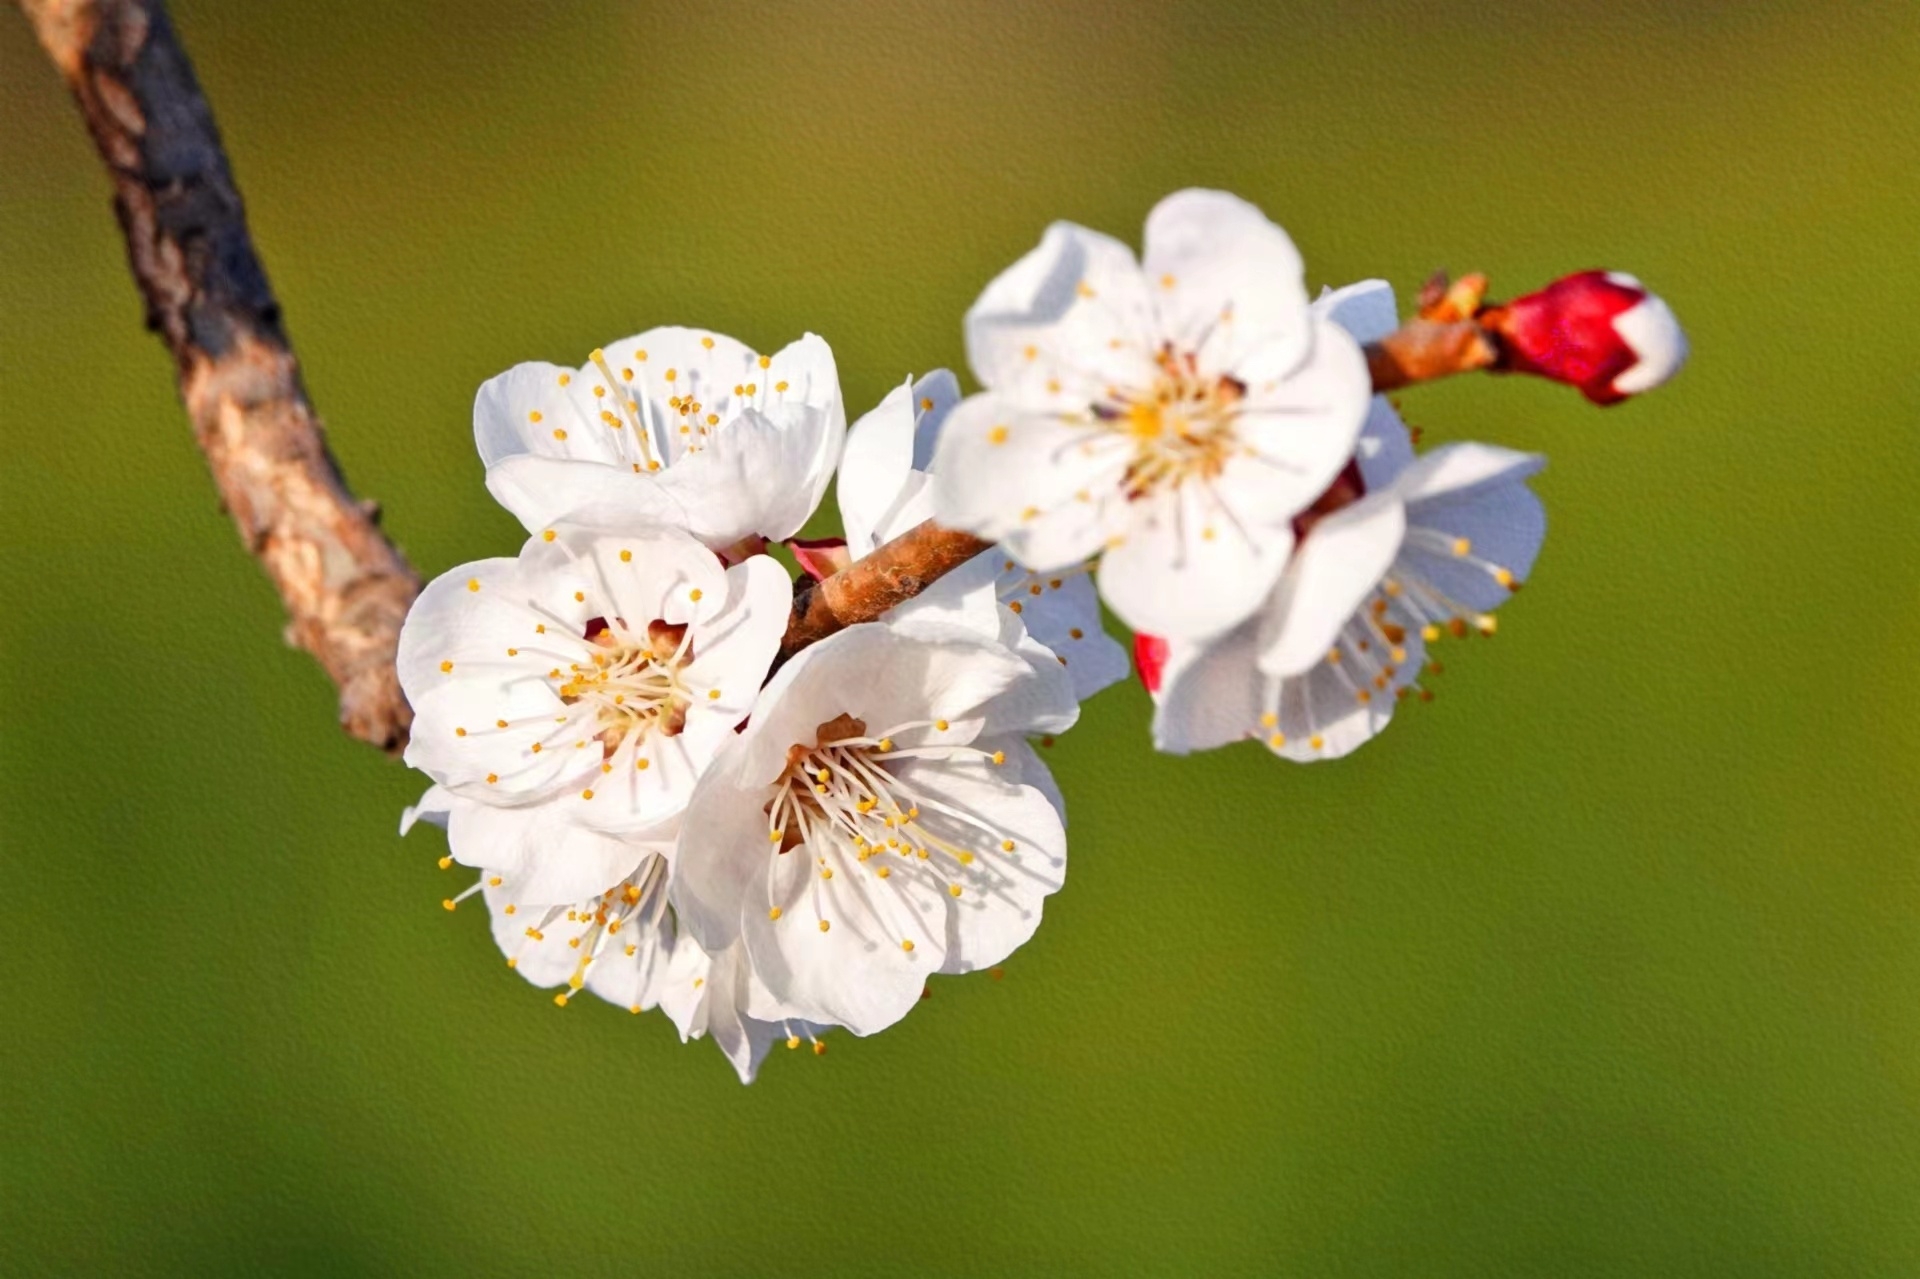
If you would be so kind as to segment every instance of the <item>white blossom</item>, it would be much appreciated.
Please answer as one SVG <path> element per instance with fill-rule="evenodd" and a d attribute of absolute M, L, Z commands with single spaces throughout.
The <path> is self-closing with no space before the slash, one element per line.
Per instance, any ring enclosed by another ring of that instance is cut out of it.
<path fill-rule="evenodd" d="M 751 537 L 786 538 L 797 532 L 823 498 L 844 438 L 845 418 L 833 357 L 825 342 L 811 334 L 768 357 L 723 334 L 670 327 L 657 328 L 599 349 L 578 369 L 526 362 L 482 384 L 474 405 L 475 436 L 490 492 L 533 533 L 587 512 L 616 527 L 653 523 L 681 528 L 717 550 Z"/>
<path fill-rule="evenodd" d="M 1148 217 L 1142 260 L 1112 238 L 1066 222 L 1050 227 L 1038 246 L 990 284 L 966 317 L 969 360 L 986 391 L 959 404 L 942 431 L 932 472 L 935 510 L 943 522 L 1003 543 L 1014 560 L 1043 575 L 1069 569 L 1100 553 L 1099 590 L 1118 617 L 1137 629 L 1184 640 L 1222 633 L 1260 606 L 1284 567 L 1293 543 L 1290 521 L 1322 492 L 1351 456 L 1371 392 L 1365 359 L 1344 330 L 1310 313 L 1299 256 L 1286 234 L 1246 202 L 1220 192 L 1188 190 L 1163 200 Z"/>
<path fill-rule="evenodd" d="M 1024 659 L 991 640 L 953 624 L 857 624 L 801 652 L 769 682 L 746 728 L 725 747 L 694 792 L 676 851 L 676 899 L 684 925 L 716 951 L 743 940 L 755 980 L 747 1012 L 764 1021 L 798 1018 L 867 1035 L 894 1023 L 916 1004 L 929 974 L 964 972 L 997 963 L 1034 933 L 1044 899 L 1063 884 L 1066 848 L 1058 799 L 1046 770 L 1022 737 L 1035 723 L 1036 677 Z"/>
<path fill-rule="evenodd" d="M 1161 749 L 1183 754 L 1253 737 L 1286 758 L 1309 760 L 1343 756 L 1376 734 L 1389 721 L 1395 701 L 1417 690 L 1426 647 L 1446 634 L 1494 633 L 1493 611 L 1528 574 L 1544 535 L 1544 512 L 1524 481 L 1544 464 L 1540 457 L 1482 444 L 1452 444 L 1415 458 L 1407 431 L 1385 397 L 1376 397 L 1356 457 L 1301 522 L 1309 526 L 1284 573 L 1260 611 L 1226 635 L 1207 642 L 1171 641 L 1156 696 L 1155 741 Z M 1393 328 L 1393 297 L 1384 284 L 1369 281 L 1323 298 L 1316 307 L 1366 341 Z"/>
<path fill-rule="evenodd" d="M 699 774 L 751 708 L 783 634 L 790 606 L 789 578 L 772 558 L 757 554 L 731 567 L 682 532 L 658 528 L 614 534 L 563 524 L 529 540 L 518 557 L 467 564 L 431 582 L 410 611 L 399 642 L 397 670 L 416 717 L 405 759 L 474 808 L 455 808 L 448 833 L 454 859 L 503 874 L 515 901 L 574 902 L 613 883 L 633 868 L 625 836 L 660 828 L 683 810 Z"/>

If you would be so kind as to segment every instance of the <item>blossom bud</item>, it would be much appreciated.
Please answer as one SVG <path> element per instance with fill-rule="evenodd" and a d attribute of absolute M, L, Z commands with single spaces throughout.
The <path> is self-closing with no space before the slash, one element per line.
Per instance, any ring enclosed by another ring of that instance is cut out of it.
<path fill-rule="evenodd" d="M 1165 638 L 1143 632 L 1135 634 L 1134 641 L 1135 663 L 1141 682 L 1149 694 L 1157 694 L 1160 688 L 1165 667 L 1170 655 L 1170 644 Z"/>
<path fill-rule="evenodd" d="M 1482 313 L 1482 322 L 1499 333 L 1504 345 L 1501 368 L 1529 373 L 1576 386 L 1587 399 L 1604 407 L 1663 384 L 1681 367 L 1689 351 L 1685 335 L 1667 304 L 1625 273 L 1591 270 L 1564 277 L 1541 290 Z"/>

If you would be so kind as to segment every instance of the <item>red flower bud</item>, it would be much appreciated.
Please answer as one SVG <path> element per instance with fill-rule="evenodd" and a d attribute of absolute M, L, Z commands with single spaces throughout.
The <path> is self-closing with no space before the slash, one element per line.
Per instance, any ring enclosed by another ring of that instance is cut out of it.
<path fill-rule="evenodd" d="M 1564 277 L 1546 288 L 1484 312 L 1481 321 L 1503 339 L 1501 369 L 1530 373 L 1575 386 L 1589 400 L 1604 407 L 1664 383 L 1684 363 L 1688 350 L 1686 338 L 1670 308 L 1630 274 L 1593 270 Z"/>
<path fill-rule="evenodd" d="M 1169 642 L 1161 637 L 1145 633 L 1136 633 L 1134 640 L 1134 654 L 1136 667 L 1142 684 L 1151 695 L 1159 691 L 1165 666 L 1170 654 Z"/>

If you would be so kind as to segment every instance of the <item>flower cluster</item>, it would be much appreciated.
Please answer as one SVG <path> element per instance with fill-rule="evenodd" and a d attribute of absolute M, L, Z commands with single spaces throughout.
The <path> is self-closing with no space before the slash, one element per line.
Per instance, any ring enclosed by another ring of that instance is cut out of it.
<path fill-rule="evenodd" d="M 1431 647 L 1446 637 L 1494 633 L 1494 610 L 1528 575 L 1544 533 L 1543 508 L 1525 484 L 1542 459 L 1487 445 L 1451 444 L 1421 453 L 1391 403 L 1373 392 L 1364 348 L 1397 328 L 1392 291 L 1374 281 L 1309 298 L 1300 257 L 1283 231 L 1241 199 L 1197 189 L 1168 197 L 1149 216 L 1142 255 L 1089 229 L 1062 223 L 987 288 L 965 319 L 966 352 L 983 391 L 968 397 L 945 369 L 906 380 L 848 429 L 832 352 L 811 334 L 770 356 L 717 333 L 663 327 L 595 350 L 580 368 L 525 363 L 483 385 L 474 430 L 490 490 L 531 535 L 517 556 L 465 564 L 431 583 L 407 618 L 398 672 L 416 717 L 407 759 L 434 783 L 402 821 L 443 825 L 453 862 L 479 874 L 446 908 L 478 894 L 509 966 L 565 1004 L 582 989 L 636 1013 L 660 1007 L 686 1040 L 710 1035 L 748 1082 L 771 1045 L 884 1030 L 918 1004 L 929 977 L 995 966 L 1032 935 L 1066 868 L 1064 802 L 1029 739 L 1070 729 L 1085 699 L 1127 676 L 1128 650 L 1104 629 L 1102 605 L 1135 630 L 1134 658 L 1155 703 L 1154 744 L 1176 754 L 1250 740 L 1302 762 L 1347 754 L 1386 725 L 1398 700 L 1427 694 Z M 1506 367 L 1567 380 L 1607 403 L 1665 379 L 1685 354 L 1672 314 L 1627 277 L 1590 273 L 1508 307 Z M 794 652 L 784 647 L 796 590 L 777 548 L 817 580 L 842 572 L 929 521 L 976 535 L 986 550 L 905 600 Z M 842 538 L 799 539 L 836 473 Z"/>

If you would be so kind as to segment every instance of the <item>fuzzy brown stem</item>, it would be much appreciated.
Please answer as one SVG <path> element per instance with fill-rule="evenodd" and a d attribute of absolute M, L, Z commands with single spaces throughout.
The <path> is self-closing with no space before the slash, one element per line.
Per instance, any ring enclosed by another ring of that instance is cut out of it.
<path fill-rule="evenodd" d="M 65 77 L 109 173 L 133 276 L 146 303 L 147 321 L 173 355 L 180 394 L 225 506 L 246 545 L 273 581 L 290 617 L 286 638 L 311 653 L 339 688 L 341 721 L 351 735 L 393 751 L 404 744 L 411 716 L 393 668 L 398 633 L 420 581 L 404 557 L 379 531 L 375 506 L 355 500 L 330 453 L 281 324 L 280 312 L 250 238 L 241 200 L 211 115 L 161 0 L 18 0 L 45 50 Z"/>

